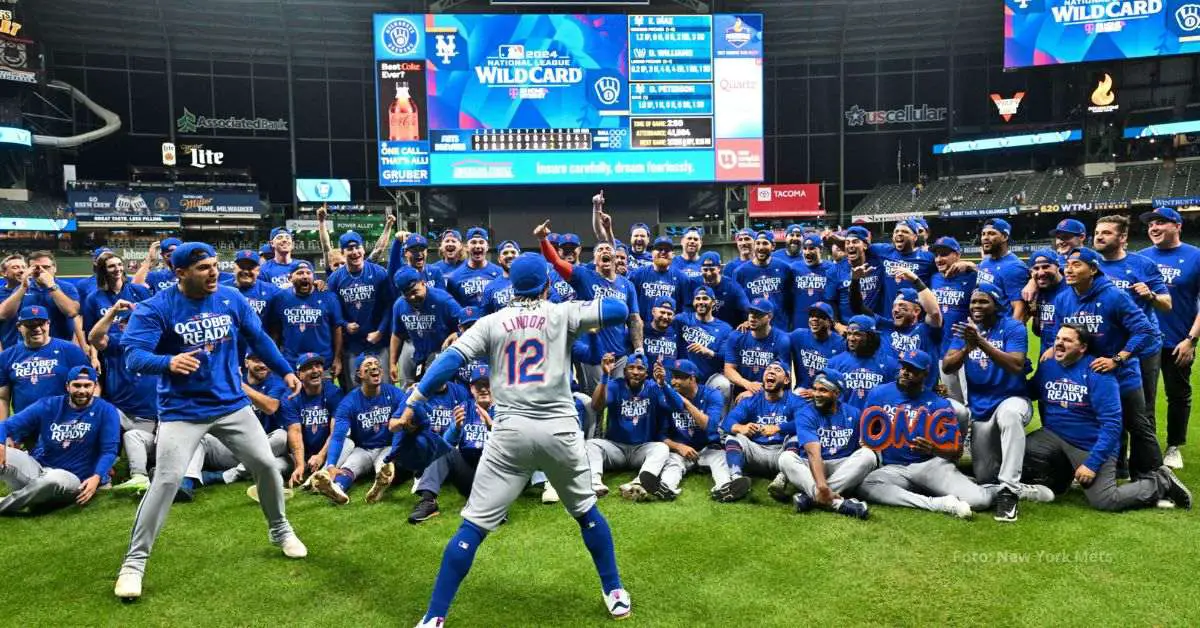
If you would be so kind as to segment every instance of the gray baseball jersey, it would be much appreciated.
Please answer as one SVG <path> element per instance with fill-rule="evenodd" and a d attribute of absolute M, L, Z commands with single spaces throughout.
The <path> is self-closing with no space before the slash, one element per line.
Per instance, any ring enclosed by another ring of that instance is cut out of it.
<path fill-rule="evenodd" d="M 490 366 L 496 417 L 515 416 L 531 419 L 575 419 L 577 414 L 571 389 L 571 347 L 577 335 L 600 326 L 600 301 L 553 303 L 543 300 L 528 302 L 514 300 L 508 307 L 482 318 L 453 344 L 469 360 L 476 359 L 485 360 Z"/>

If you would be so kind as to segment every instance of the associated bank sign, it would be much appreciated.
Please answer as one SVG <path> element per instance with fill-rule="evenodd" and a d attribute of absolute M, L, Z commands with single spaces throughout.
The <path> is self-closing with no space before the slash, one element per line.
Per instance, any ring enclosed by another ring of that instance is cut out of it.
<path fill-rule="evenodd" d="M 185 107 L 182 115 L 177 120 L 177 131 L 181 133 L 194 133 L 200 130 L 236 130 L 282 132 L 288 132 L 287 120 L 282 119 L 273 120 L 257 117 L 252 119 L 235 117 L 211 117 L 195 114 Z"/>
<path fill-rule="evenodd" d="M 884 110 L 864 110 L 856 104 L 844 113 L 848 126 L 855 127 L 867 125 L 875 125 L 940 122 L 945 120 L 948 109 L 944 107 L 931 107 L 926 104 L 919 105 L 907 104 L 902 109 Z"/>

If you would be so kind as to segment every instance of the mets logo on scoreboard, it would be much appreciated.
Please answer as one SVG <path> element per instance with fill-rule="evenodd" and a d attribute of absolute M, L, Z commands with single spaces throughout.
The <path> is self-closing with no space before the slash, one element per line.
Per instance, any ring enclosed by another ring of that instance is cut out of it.
<path fill-rule="evenodd" d="M 412 21 L 406 18 L 396 18 L 387 22 L 382 29 L 382 44 L 391 53 L 397 55 L 407 55 L 416 50 L 418 43 L 417 35 L 419 30 Z"/>

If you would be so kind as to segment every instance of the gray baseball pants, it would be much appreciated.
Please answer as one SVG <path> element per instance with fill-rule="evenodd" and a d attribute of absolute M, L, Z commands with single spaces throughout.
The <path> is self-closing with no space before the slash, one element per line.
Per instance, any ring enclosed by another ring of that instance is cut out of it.
<path fill-rule="evenodd" d="M 6 464 L 0 467 L 0 481 L 8 485 L 12 492 L 0 500 L 0 515 L 9 515 L 14 514 L 27 507 L 42 505 L 65 505 L 73 502 L 82 484 L 74 474 L 66 470 L 44 467 L 36 460 L 24 451 L 6 446 Z"/>

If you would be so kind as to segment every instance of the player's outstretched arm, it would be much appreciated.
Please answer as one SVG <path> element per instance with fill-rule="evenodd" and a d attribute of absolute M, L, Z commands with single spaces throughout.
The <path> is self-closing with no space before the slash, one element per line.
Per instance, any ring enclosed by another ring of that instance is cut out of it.
<path fill-rule="evenodd" d="M 408 398 L 407 405 L 411 407 L 419 402 L 427 399 L 447 384 L 468 361 L 456 346 L 452 346 L 439 354 L 432 364 L 426 371 L 417 388 Z"/>

